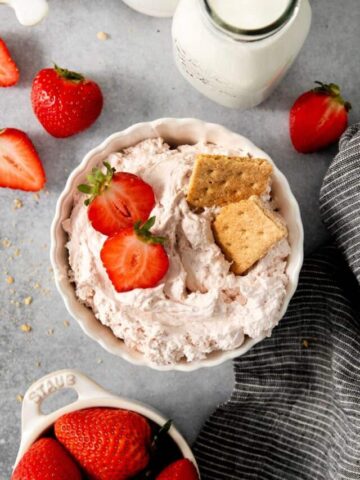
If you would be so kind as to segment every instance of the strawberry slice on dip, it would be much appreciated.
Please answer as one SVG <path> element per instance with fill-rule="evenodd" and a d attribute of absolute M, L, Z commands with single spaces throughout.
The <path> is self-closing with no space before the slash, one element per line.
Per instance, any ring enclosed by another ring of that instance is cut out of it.
<path fill-rule="evenodd" d="M 103 162 L 107 172 L 104 173 L 101 169 L 93 168 L 90 174 L 87 175 L 88 184 L 82 184 L 77 187 L 79 191 L 90 196 L 84 201 L 88 208 L 88 217 L 94 229 L 107 236 L 113 236 L 121 230 L 125 228 L 133 226 L 137 221 L 144 222 L 148 219 L 151 212 L 155 205 L 155 196 L 152 187 L 137 176 L 133 174 L 125 172 L 117 172 L 111 167 L 109 163 Z"/>
<path fill-rule="evenodd" d="M 126 292 L 138 288 L 142 289 L 155 287 L 168 271 L 169 265 L 169 260 L 163 245 L 166 237 L 154 236 L 150 231 L 155 222 L 155 217 L 151 217 L 145 224 L 141 225 L 141 222 L 137 222 L 134 226 L 123 229 L 116 235 L 107 239 L 104 244 L 100 253 L 101 260 L 113 285 L 117 292 Z"/>
<path fill-rule="evenodd" d="M 19 70 L 8 49 L 3 39 L 0 38 L 0 87 L 10 87 L 18 83 L 20 74 L 19 75 Z"/>
<path fill-rule="evenodd" d="M 333 83 L 327 84 L 320 82 L 316 82 L 319 86 L 305 93 L 298 98 L 290 110 L 290 135 L 293 146 L 299 153 L 309 153 L 318 151 L 328 146 L 337 141 L 348 126 L 348 113 L 351 108 L 351 104 L 342 98 L 339 86 Z"/>
<path fill-rule="evenodd" d="M 39 191 L 44 187 L 46 180 L 45 173 L 41 161 L 35 148 L 29 137 L 22 131 L 12 128 L 6 128 L 0 131 L 0 187 L 5 187 L 14 189 L 18 189 L 26 191 Z"/>

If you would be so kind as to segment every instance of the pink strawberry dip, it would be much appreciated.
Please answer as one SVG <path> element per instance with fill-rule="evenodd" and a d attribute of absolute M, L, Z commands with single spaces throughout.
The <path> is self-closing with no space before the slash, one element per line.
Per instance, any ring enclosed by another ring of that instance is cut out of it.
<path fill-rule="evenodd" d="M 210 144 L 185 145 L 172 150 L 161 138 L 146 140 L 119 153 L 110 154 L 108 162 L 119 171 L 134 173 L 151 185 L 155 193 L 156 205 L 151 214 L 157 218 L 152 232 L 169 238 L 166 247 L 170 262 L 169 271 L 156 287 L 147 289 L 137 289 L 123 293 L 116 292 L 101 262 L 100 251 L 106 237 L 93 229 L 88 219 L 83 195 L 78 192 L 74 194 L 74 205 L 70 217 L 62 223 L 69 237 L 67 246 L 69 253 L 69 275 L 75 286 L 77 298 L 93 311 L 97 319 L 112 330 L 115 336 L 123 340 L 127 346 L 141 353 L 153 364 L 166 365 L 201 360 L 214 351 L 234 349 L 242 345 L 246 337 L 256 338 L 264 334 L 269 336 L 280 319 L 280 311 L 285 297 L 288 280 L 286 273 L 287 258 L 291 247 L 286 239 L 279 242 L 244 276 L 236 276 L 230 270 L 231 266 L 214 240 L 211 226 L 216 212 L 215 208 L 206 208 L 200 213 L 193 213 L 186 200 L 187 189 L 197 152 L 237 156 L 243 156 L 248 153 L 240 149 L 231 150 Z M 263 197 L 271 207 L 269 186 L 269 192 Z"/>

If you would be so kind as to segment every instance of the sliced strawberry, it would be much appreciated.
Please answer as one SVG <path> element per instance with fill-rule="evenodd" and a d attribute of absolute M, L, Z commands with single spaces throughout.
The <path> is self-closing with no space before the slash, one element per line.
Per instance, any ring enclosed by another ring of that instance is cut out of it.
<path fill-rule="evenodd" d="M 33 144 L 27 135 L 22 131 L 12 128 L 7 128 L 0 131 L 0 187 L 6 187 L 14 189 L 18 189 L 28 191 L 38 191 L 43 188 L 46 180 L 44 170 L 41 161 Z"/>
<path fill-rule="evenodd" d="M 171 464 L 156 477 L 156 480 L 199 480 L 199 476 L 195 467 L 191 461 L 187 459 L 181 459 Z"/>
<path fill-rule="evenodd" d="M 18 82 L 19 78 L 19 72 L 18 68 L 16 64 L 12 58 L 10 53 L 3 39 L 0 38 L 0 87 L 9 87 L 14 85 Z"/>
<path fill-rule="evenodd" d="M 151 217 L 145 224 L 141 226 L 139 221 L 135 226 L 123 229 L 115 236 L 108 238 L 105 242 L 100 253 L 101 259 L 111 281 L 118 292 L 124 292 L 139 288 L 153 288 L 163 278 L 169 267 L 169 260 L 163 245 L 165 238 L 153 236 L 150 231 L 155 221 L 155 217 Z"/>
<path fill-rule="evenodd" d="M 78 185 L 78 189 L 82 192 L 91 195 L 84 203 L 89 206 L 88 211 L 88 217 L 94 228 L 105 235 L 111 236 L 117 233 L 124 228 L 132 226 L 138 221 L 143 222 L 147 220 L 155 204 L 155 197 L 151 186 L 146 183 L 139 177 L 131 173 L 121 172 L 115 173 L 115 169 L 111 167 L 108 163 L 104 162 L 106 169 L 105 173 L 95 167 L 87 177 L 89 184 Z"/>
<path fill-rule="evenodd" d="M 340 93 L 340 89 L 337 85 L 333 84 L 328 85 L 317 81 L 320 86 L 314 89 L 305 93 L 298 98 L 291 109 L 290 114 L 290 134 L 293 145 L 298 152 L 305 153 L 314 152 L 323 149 L 338 140 L 347 127 L 348 123 L 348 112 L 351 107 L 350 103 L 343 100 Z"/>

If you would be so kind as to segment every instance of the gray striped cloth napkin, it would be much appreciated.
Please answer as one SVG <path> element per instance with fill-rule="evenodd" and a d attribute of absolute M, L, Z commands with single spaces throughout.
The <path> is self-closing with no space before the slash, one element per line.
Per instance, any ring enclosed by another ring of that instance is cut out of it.
<path fill-rule="evenodd" d="M 235 360 L 235 388 L 229 401 L 219 407 L 206 423 L 194 446 L 203 480 L 360 480 L 360 208 L 360 123 L 346 130 L 340 141 L 340 151 L 330 166 L 323 183 L 320 196 L 321 216 L 334 241 L 334 245 L 325 246 L 305 260 L 298 289 L 285 317 L 274 331 L 272 337 L 259 344 L 246 355 Z"/>

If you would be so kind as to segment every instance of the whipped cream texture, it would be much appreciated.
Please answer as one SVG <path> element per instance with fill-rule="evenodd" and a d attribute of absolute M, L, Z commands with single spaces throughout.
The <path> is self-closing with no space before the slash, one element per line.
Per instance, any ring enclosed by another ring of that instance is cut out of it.
<path fill-rule="evenodd" d="M 74 282 L 78 299 L 92 309 L 97 319 L 112 330 L 114 334 L 125 342 L 127 346 L 140 352 L 154 364 L 167 365 L 183 361 L 189 362 L 205 358 L 209 353 L 219 350 L 229 350 L 239 347 L 247 336 L 254 338 L 262 334 L 270 335 L 273 328 L 279 321 L 279 313 L 285 296 L 288 279 L 285 270 L 290 248 L 287 240 L 282 240 L 244 276 L 236 276 L 230 270 L 231 266 L 214 240 L 211 225 L 217 210 L 208 208 L 200 213 L 193 213 L 186 200 L 186 193 L 196 154 L 203 153 L 243 156 L 248 153 L 239 149 L 231 150 L 209 144 L 185 145 L 172 150 L 161 138 L 144 140 L 135 146 L 109 156 L 108 162 L 118 170 L 137 174 L 154 188 L 156 203 L 151 215 L 156 217 L 153 233 L 169 237 L 166 247 L 170 262 L 169 272 L 156 287 L 148 289 L 137 289 L 123 293 L 116 292 L 101 262 L 100 251 L 106 237 L 93 229 L 88 219 L 83 195 L 76 191 L 74 197 L 74 206 L 70 217 L 62 224 L 69 236 L 68 248 L 71 278 Z"/>

